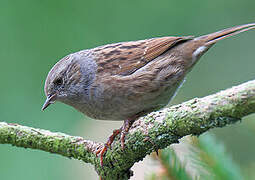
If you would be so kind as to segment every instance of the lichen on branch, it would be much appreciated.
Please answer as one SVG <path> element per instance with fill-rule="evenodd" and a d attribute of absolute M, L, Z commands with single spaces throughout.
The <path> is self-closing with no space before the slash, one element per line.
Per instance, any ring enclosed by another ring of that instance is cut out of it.
<path fill-rule="evenodd" d="M 128 179 L 133 174 L 130 170 L 134 163 L 139 161 L 156 149 L 161 149 L 165 148 L 171 144 L 179 142 L 177 140 L 189 134 L 198 135 L 212 128 L 219 127 L 223 127 L 227 125 L 235 123 L 245 116 L 255 112 L 255 80 L 245 83 L 203 98 L 196 98 L 186 102 L 148 114 L 147 116 L 139 118 L 132 126 L 129 133 L 126 138 L 125 147 L 124 152 L 121 148 L 119 141 L 119 137 L 113 142 L 112 149 L 107 151 L 105 155 L 103 168 L 100 164 L 99 158 L 95 154 L 98 148 L 101 148 L 103 144 L 87 140 L 81 137 L 72 136 L 61 133 L 55 133 L 45 130 L 28 127 L 10 123 L 0 122 L 0 144 L 11 144 L 18 147 L 37 149 L 65 156 L 71 158 L 82 160 L 86 163 L 90 163 L 95 166 L 97 173 L 104 179 Z"/>

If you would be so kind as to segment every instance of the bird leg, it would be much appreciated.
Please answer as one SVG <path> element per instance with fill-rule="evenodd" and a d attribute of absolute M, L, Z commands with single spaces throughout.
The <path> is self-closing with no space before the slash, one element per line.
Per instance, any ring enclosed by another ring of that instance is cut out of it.
<path fill-rule="evenodd" d="M 107 142 L 105 143 L 103 148 L 98 150 L 96 153 L 96 155 L 100 154 L 100 165 L 103 166 L 103 156 L 107 150 L 109 146 L 110 148 L 111 146 L 111 145 L 113 142 L 115 138 L 118 134 L 120 134 L 122 128 L 114 130 L 111 136 L 109 137 Z"/>
<path fill-rule="evenodd" d="M 123 151 L 124 149 L 125 137 L 129 130 L 132 125 L 136 119 L 136 117 L 134 118 L 130 118 L 124 121 L 123 126 L 121 128 L 114 130 L 111 136 L 109 137 L 107 142 L 105 143 L 103 148 L 98 150 L 96 153 L 96 155 L 100 154 L 100 165 L 103 166 L 103 157 L 109 147 L 111 147 L 111 145 L 113 142 L 115 138 L 118 134 L 121 134 L 121 146 Z"/>
<path fill-rule="evenodd" d="M 121 141 L 121 146 L 123 151 L 124 149 L 125 137 L 128 132 L 130 128 L 134 122 L 136 118 L 130 118 L 126 120 L 125 120 L 121 129 L 122 129 L 121 132 L 121 139 L 120 137 Z"/>

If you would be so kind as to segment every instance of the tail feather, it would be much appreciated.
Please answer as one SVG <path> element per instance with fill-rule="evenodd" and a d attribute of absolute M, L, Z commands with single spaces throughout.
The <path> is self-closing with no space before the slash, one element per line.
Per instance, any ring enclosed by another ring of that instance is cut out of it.
<path fill-rule="evenodd" d="M 255 29 L 255 23 L 250 23 L 252 24 L 248 24 L 237 26 L 230 28 L 225 29 L 220 31 L 203 36 L 199 37 L 200 40 L 200 38 L 205 40 L 206 41 L 205 46 L 213 45 L 214 44 L 218 41 L 223 39 L 240 33 L 243 32 L 247 31 L 251 29 Z"/>
<path fill-rule="evenodd" d="M 218 41 L 234 35 L 238 34 L 242 32 L 247 31 L 251 29 L 255 29 L 255 23 L 250 23 L 252 24 L 247 24 L 233 27 L 221 30 L 221 31 L 216 32 L 202 36 L 198 37 L 193 40 L 189 41 L 186 43 L 184 43 L 184 47 L 181 48 L 186 48 L 185 52 L 190 52 L 190 53 L 192 56 L 192 64 L 194 65 L 195 62 L 209 49 Z"/>

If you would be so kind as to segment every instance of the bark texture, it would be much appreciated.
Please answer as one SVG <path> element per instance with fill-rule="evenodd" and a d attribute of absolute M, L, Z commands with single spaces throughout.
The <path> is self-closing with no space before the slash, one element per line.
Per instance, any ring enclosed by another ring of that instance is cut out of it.
<path fill-rule="evenodd" d="M 195 135 L 199 135 L 212 128 L 219 127 L 223 127 L 241 120 L 241 118 L 255 112 L 255 80 L 245 83 L 203 98 L 196 98 L 178 105 L 155 112 L 153 112 L 144 117 L 142 117 L 135 122 L 131 128 L 129 133 L 126 137 L 125 151 L 121 150 L 119 135 L 114 142 L 111 149 L 109 149 L 105 155 L 103 168 L 100 165 L 100 160 L 95 154 L 98 148 L 102 147 L 103 143 L 92 142 L 81 137 L 72 136 L 61 133 L 55 133 L 45 130 L 28 127 L 10 123 L 0 122 L 0 144 L 11 144 L 15 146 L 27 148 L 38 149 L 52 153 L 59 154 L 67 157 L 81 160 L 86 163 L 90 163 L 94 165 L 97 172 L 103 179 L 129 179 L 132 174 L 130 169 L 134 164 L 142 159 L 156 149 L 162 149 L 174 143 L 178 143 L 178 139 L 190 134 Z"/>

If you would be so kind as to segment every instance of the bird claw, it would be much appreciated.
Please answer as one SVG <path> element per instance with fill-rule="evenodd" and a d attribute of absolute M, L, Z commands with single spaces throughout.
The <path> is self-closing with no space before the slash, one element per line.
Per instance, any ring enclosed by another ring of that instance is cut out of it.
<path fill-rule="evenodd" d="M 108 148 L 111 148 L 111 144 L 112 144 L 116 136 L 121 133 L 121 138 L 120 136 L 121 142 L 121 147 L 123 151 L 125 147 L 125 137 L 130 128 L 133 123 L 135 119 L 136 118 L 131 118 L 126 120 L 125 119 L 123 126 L 119 129 L 114 130 L 111 136 L 109 137 L 107 142 L 105 143 L 103 148 L 98 150 L 96 153 L 96 156 L 100 155 L 100 165 L 103 166 L 103 157 L 106 152 L 107 152 Z"/>
<path fill-rule="evenodd" d="M 124 152 L 125 144 L 125 139 L 126 133 L 122 131 L 121 134 L 121 147 Z"/>
<path fill-rule="evenodd" d="M 100 164 L 102 168 L 103 164 L 103 157 L 108 148 L 105 144 L 104 146 L 101 150 L 100 148 L 96 153 L 97 158 L 98 156 L 99 154 L 100 156 Z"/>
<path fill-rule="evenodd" d="M 96 153 L 97 158 L 98 156 L 99 154 L 100 156 L 100 165 L 103 166 L 103 157 L 106 152 L 108 149 L 109 147 L 111 150 L 111 145 L 113 142 L 116 136 L 121 132 L 121 128 L 119 129 L 114 130 L 112 135 L 109 137 L 107 143 L 105 143 L 103 148 L 99 149 Z"/>

